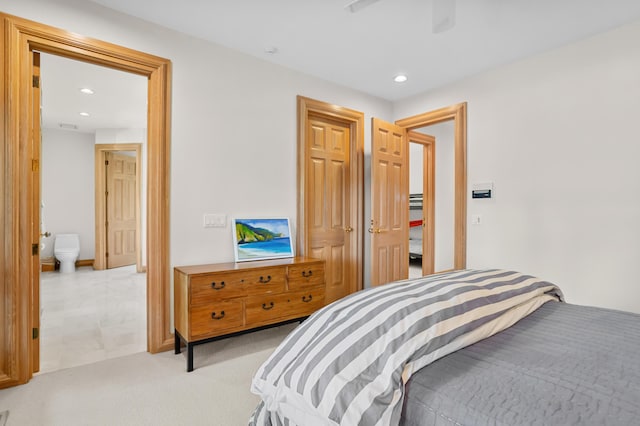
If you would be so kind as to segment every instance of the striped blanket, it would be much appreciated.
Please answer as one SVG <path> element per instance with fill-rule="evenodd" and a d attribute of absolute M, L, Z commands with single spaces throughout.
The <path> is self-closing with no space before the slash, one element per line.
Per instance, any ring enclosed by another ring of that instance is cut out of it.
<path fill-rule="evenodd" d="M 518 272 L 499 270 L 464 270 L 410 280 L 401 281 L 355 293 L 316 312 L 290 334 L 259 369 L 253 378 L 251 390 L 262 399 L 248 423 L 253 426 L 278 425 L 398 425 L 401 414 L 404 388 L 412 373 L 441 357 L 492 335 L 509 327 L 549 300 L 562 300 L 562 293 L 555 285 Z"/>

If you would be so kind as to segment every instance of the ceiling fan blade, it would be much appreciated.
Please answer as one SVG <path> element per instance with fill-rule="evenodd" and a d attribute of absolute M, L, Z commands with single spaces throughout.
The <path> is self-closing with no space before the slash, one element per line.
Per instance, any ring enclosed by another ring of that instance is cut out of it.
<path fill-rule="evenodd" d="M 448 30 L 454 27 L 456 22 L 456 0 L 433 0 L 432 23 L 432 33 L 440 33 Z"/>
<path fill-rule="evenodd" d="M 374 3 L 380 0 L 355 0 L 345 6 L 345 10 L 346 9 L 353 13 L 357 12 Z"/>

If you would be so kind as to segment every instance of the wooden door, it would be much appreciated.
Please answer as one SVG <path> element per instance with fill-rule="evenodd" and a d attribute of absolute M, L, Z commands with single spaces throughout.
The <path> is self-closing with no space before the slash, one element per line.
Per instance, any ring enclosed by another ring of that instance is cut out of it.
<path fill-rule="evenodd" d="M 106 196 L 107 216 L 107 269 L 123 266 L 136 264 L 137 234 L 136 195 L 136 156 L 129 156 L 109 151 L 106 155 L 106 173 L 107 191 Z"/>
<path fill-rule="evenodd" d="M 33 78 L 32 91 L 30 148 L 32 161 L 29 186 L 31 200 L 30 205 L 30 228 L 32 247 L 30 283 L 31 295 L 31 325 L 32 329 L 30 349 L 30 369 L 32 373 L 38 372 L 40 365 L 40 341 L 39 337 L 40 323 L 40 250 L 41 228 L 40 220 L 41 214 L 41 177 L 40 170 L 41 138 L 41 95 L 40 54 L 33 51 Z"/>
<path fill-rule="evenodd" d="M 429 275 L 434 273 L 435 257 L 434 253 L 435 251 L 435 137 L 413 131 L 408 131 L 408 139 L 410 143 L 416 143 L 422 146 L 423 175 L 422 178 L 423 183 L 422 232 L 422 275 Z"/>
<path fill-rule="evenodd" d="M 350 281 L 355 273 L 352 269 L 356 266 L 350 259 L 353 243 L 353 226 L 351 222 L 351 213 L 352 187 L 349 183 L 350 169 L 350 152 L 351 130 L 348 124 L 320 116 L 310 116 L 307 122 L 306 140 L 307 164 L 306 186 L 305 191 L 306 197 L 308 256 L 325 259 L 326 299 L 328 303 L 350 294 Z"/>
<path fill-rule="evenodd" d="M 408 278 L 408 261 L 409 216 L 408 209 L 409 202 L 408 143 L 405 129 L 396 125 L 372 118 L 372 149 L 371 172 L 372 215 L 369 231 L 371 235 L 372 264 L 371 285 L 375 286 L 402 279 Z"/>
<path fill-rule="evenodd" d="M 325 259 L 326 303 L 328 303 L 363 288 L 363 251 L 364 231 L 363 222 L 364 200 L 363 196 L 364 182 L 364 113 L 304 97 L 297 96 L 298 126 L 298 196 L 297 247 L 300 255 Z"/>

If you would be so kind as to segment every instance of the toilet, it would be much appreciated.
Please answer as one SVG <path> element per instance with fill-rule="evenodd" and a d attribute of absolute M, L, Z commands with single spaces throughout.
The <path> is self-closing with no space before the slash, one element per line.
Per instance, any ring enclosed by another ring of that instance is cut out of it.
<path fill-rule="evenodd" d="M 79 238 L 78 234 L 59 234 L 55 236 L 54 247 L 54 256 L 60 263 L 60 273 L 70 273 L 75 271 L 75 263 L 79 255 L 80 247 Z"/>

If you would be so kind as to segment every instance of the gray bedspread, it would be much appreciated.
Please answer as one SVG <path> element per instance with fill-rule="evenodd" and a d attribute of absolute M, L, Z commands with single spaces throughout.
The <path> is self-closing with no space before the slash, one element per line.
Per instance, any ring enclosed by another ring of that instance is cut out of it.
<path fill-rule="evenodd" d="M 407 385 L 401 424 L 409 426 L 448 425 L 640 425 L 640 315 L 610 310 L 559 303 L 547 303 L 511 327 L 493 336 L 444 357 L 414 373 Z"/>

